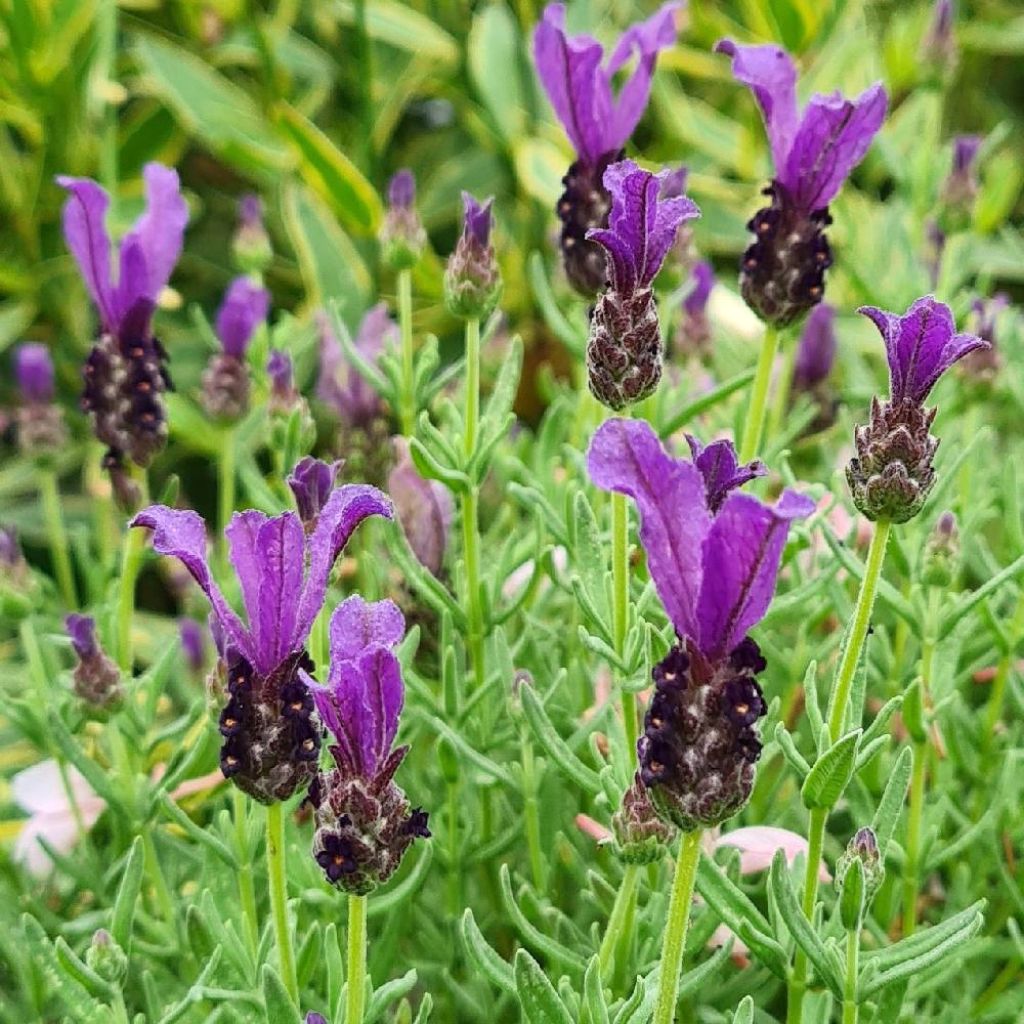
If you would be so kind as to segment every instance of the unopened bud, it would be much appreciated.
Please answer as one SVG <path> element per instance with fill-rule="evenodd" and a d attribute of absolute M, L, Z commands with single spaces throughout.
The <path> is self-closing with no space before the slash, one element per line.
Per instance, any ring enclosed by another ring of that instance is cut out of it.
<path fill-rule="evenodd" d="M 926 542 L 923 557 L 922 581 L 929 586 L 948 587 L 955 575 L 960 549 L 959 532 L 955 515 L 948 510 L 941 516 Z"/>
<path fill-rule="evenodd" d="M 416 190 L 415 179 L 410 169 L 403 169 L 396 173 L 390 181 L 388 191 L 388 205 L 379 236 L 384 262 L 394 270 L 411 269 L 419 260 L 427 243 L 427 236 L 415 207 Z"/>
<path fill-rule="evenodd" d="M 835 885 L 840 889 L 844 887 L 846 877 L 852 864 L 856 861 L 863 876 L 863 903 L 866 908 L 880 888 L 885 876 L 884 864 L 882 863 L 876 835 L 870 827 L 864 827 L 859 830 L 850 841 L 846 849 L 836 863 Z"/>
<path fill-rule="evenodd" d="M 266 270 L 273 258 L 273 252 L 269 237 L 264 226 L 261 200 L 254 194 L 245 194 L 239 202 L 239 222 L 232 244 L 232 251 L 237 266 L 244 274 L 261 273 Z"/>
<path fill-rule="evenodd" d="M 492 224 L 491 198 L 481 204 L 469 193 L 463 191 L 464 217 L 463 231 L 447 265 L 444 281 L 445 301 L 449 312 L 462 319 L 482 319 L 489 315 L 496 305 L 502 289 L 502 281 L 490 236 Z"/>
<path fill-rule="evenodd" d="M 612 818 L 612 827 L 616 842 L 616 852 L 625 863 L 642 865 L 652 863 L 663 857 L 666 848 L 675 834 L 676 829 L 660 817 L 638 772 L 624 794 L 621 805 Z"/>
<path fill-rule="evenodd" d="M 94 934 L 85 956 L 86 964 L 101 977 L 115 986 L 120 986 L 127 976 L 128 959 L 124 951 L 106 930 L 100 928 Z"/>

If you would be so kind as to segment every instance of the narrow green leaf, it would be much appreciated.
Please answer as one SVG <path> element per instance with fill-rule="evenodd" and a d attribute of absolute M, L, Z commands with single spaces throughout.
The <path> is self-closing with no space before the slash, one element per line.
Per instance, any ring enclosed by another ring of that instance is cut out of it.
<path fill-rule="evenodd" d="M 299 1009 L 295 1005 L 276 970 L 269 963 L 264 963 L 261 974 L 261 984 L 267 1024 L 301 1024 Z"/>
<path fill-rule="evenodd" d="M 115 998 L 115 989 L 113 985 L 98 974 L 76 955 L 61 935 L 52 943 L 58 965 L 69 977 L 83 986 L 91 995 L 109 1002 Z"/>
<path fill-rule="evenodd" d="M 584 1006 L 588 1016 L 585 1020 L 585 1024 L 610 1024 L 609 1012 L 604 993 L 601 976 L 599 959 L 595 954 L 588 964 L 583 983 Z"/>
<path fill-rule="evenodd" d="M 516 994 L 516 985 L 512 968 L 496 953 L 483 936 L 478 927 L 471 909 L 467 907 L 460 922 L 460 934 L 469 956 L 484 975 L 497 987 L 510 994 Z"/>
<path fill-rule="evenodd" d="M 740 1002 L 734 1014 L 732 1024 L 753 1024 L 754 1018 L 754 1004 L 751 996 L 747 995 Z"/>
<path fill-rule="evenodd" d="M 517 993 L 523 1013 L 530 1024 L 573 1024 L 569 1012 L 546 976 L 532 956 L 525 949 L 519 949 L 516 954 L 514 964 L 514 975 Z"/>
<path fill-rule="evenodd" d="M 113 907 L 110 930 L 113 939 L 126 953 L 130 953 L 134 916 L 139 896 L 144 864 L 143 839 L 136 836 L 127 857 Z"/>
<path fill-rule="evenodd" d="M 523 711 L 533 733 L 544 750 L 551 758 L 555 766 L 587 792 L 593 794 L 600 792 L 601 786 L 598 774 L 581 761 L 573 752 L 558 733 L 547 714 L 542 702 L 532 686 L 526 685 L 520 688 Z"/>
<path fill-rule="evenodd" d="M 503 903 L 511 918 L 511 922 L 525 941 L 548 957 L 573 969 L 582 974 L 585 969 L 585 963 L 580 956 L 560 943 L 546 935 L 530 922 L 522 911 L 512 889 L 510 871 L 507 863 L 502 863 L 499 873 Z M 516 964 L 518 988 L 518 958 Z"/>
<path fill-rule="evenodd" d="M 804 804 L 809 808 L 827 809 L 833 807 L 844 791 L 852 775 L 861 733 L 859 729 L 842 738 L 822 755 L 818 759 L 813 766 L 802 787 L 801 794 Z"/>

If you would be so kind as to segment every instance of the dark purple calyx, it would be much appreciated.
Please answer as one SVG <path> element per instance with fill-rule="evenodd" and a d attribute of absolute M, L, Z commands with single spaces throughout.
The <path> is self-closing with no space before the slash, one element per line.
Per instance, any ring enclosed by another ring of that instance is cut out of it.
<path fill-rule="evenodd" d="M 644 734 L 638 742 L 641 779 L 662 816 L 684 831 L 713 827 L 737 813 L 748 801 L 754 781 L 754 766 L 762 750 L 756 723 L 768 710 L 755 676 L 765 665 L 755 642 L 747 638 L 728 657 L 710 662 L 692 643 L 676 645 L 652 672 L 656 690 L 645 715 Z"/>
<path fill-rule="evenodd" d="M 624 150 L 618 150 L 604 154 L 593 166 L 581 157 L 573 163 L 562 180 L 565 189 L 558 201 L 556 211 L 561 223 L 560 244 L 565 272 L 572 287 L 584 298 L 592 299 L 604 288 L 607 280 L 606 256 L 601 246 L 587 237 L 589 230 L 607 227 L 612 199 L 603 182 L 604 170 L 624 157 Z"/>

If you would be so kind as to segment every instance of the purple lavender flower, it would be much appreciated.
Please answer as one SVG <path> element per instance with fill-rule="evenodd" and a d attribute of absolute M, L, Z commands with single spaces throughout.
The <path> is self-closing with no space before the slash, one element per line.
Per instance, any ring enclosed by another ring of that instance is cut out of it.
<path fill-rule="evenodd" d="M 16 412 L 18 444 L 22 452 L 29 456 L 45 459 L 64 446 L 67 438 L 62 409 L 54 403 L 54 370 L 48 347 L 40 343 L 27 343 L 19 346 L 15 354 L 15 377 L 22 401 Z"/>
<path fill-rule="evenodd" d="M 203 627 L 193 619 L 183 618 L 179 626 L 179 636 L 183 654 L 190 669 L 195 673 L 201 672 L 205 663 L 205 648 Z"/>
<path fill-rule="evenodd" d="M 978 192 L 979 184 L 977 173 L 977 157 L 984 140 L 984 136 L 974 135 L 961 135 L 954 137 L 952 166 L 942 189 L 942 200 L 947 208 L 947 217 L 953 212 L 967 213 Z"/>
<path fill-rule="evenodd" d="M 890 396 L 887 402 L 872 398 L 870 425 L 857 427 L 855 435 L 857 454 L 847 466 L 847 477 L 857 508 L 870 519 L 885 519 L 899 524 L 917 515 L 934 483 L 933 457 L 939 442 L 929 431 L 936 409 L 926 410 L 923 404 L 939 377 L 964 355 L 987 347 L 989 343 L 974 335 L 956 332 L 952 313 L 947 306 L 929 296 L 918 299 L 902 317 L 867 305 L 858 311 L 870 318 L 885 341 L 890 377 Z"/>
<path fill-rule="evenodd" d="M 654 583 L 679 640 L 653 672 L 656 691 L 645 717 L 645 732 L 638 745 L 642 779 L 660 813 L 684 831 L 718 824 L 738 811 L 749 797 L 761 747 L 755 725 L 767 708 L 755 676 L 766 666 L 759 648 L 746 634 L 763 617 L 771 600 L 790 523 L 813 512 L 813 501 L 787 490 L 773 508 L 744 493 L 729 493 L 716 509 L 707 499 L 722 496 L 716 466 L 731 469 L 729 486 L 756 473 L 754 467 L 736 467 L 735 453 L 717 449 L 723 459 L 708 460 L 703 468 L 668 454 L 647 422 L 611 419 L 596 431 L 587 456 L 590 478 L 600 488 L 630 495 L 640 511 L 640 538 Z M 715 449 L 696 446 L 698 457 Z"/>
<path fill-rule="evenodd" d="M 103 650 L 96 635 L 94 619 L 90 616 L 74 613 L 65 617 L 65 626 L 78 660 L 73 676 L 75 694 L 86 705 L 94 710 L 107 711 L 123 699 L 120 672 L 117 666 Z"/>
<path fill-rule="evenodd" d="M 450 313 L 463 319 L 482 319 L 489 315 L 498 301 L 502 287 L 501 275 L 490 239 L 492 224 L 492 197 L 481 204 L 470 193 L 463 191 L 462 196 L 464 211 L 463 230 L 455 249 L 447 263 L 444 281 L 445 302 Z"/>
<path fill-rule="evenodd" d="M 269 265 L 273 257 L 273 252 L 263 219 L 263 212 L 261 200 L 257 195 L 250 193 L 242 196 L 238 206 L 238 225 L 232 244 L 234 258 L 239 269 L 246 274 L 261 274 Z"/>
<path fill-rule="evenodd" d="M 956 43 L 953 32 L 955 17 L 955 13 L 953 0 L 936 0 L 933 8 L 932 19 L 922 45 L 922 57 L 940 70 L 948 69 L 956 60 Z"/>
<path fill-rule="evenodd" d="M 394 502 L 399 521 L 418 560 L 435 576 L 441 574 L 454 509 L 450 491 L 437 481 L 424 479 L 415 468 L 409 453 L 408 445 L 404 438 L 396 437 L 393 441 L 398 459 L 388 478 L 386 489 Z"/>
<path fill-rule="evenodd" d="M 286 480 L 293 494 L 300 518 L 307 532 L 315 528 L 317 521 L 333 490 L 341 462 L 327 463 L 307 455 L 296 465 Z"/>
<path fill-rule="evenodd" d="M 798 391 L 811 391 L 826 380 L 832 369 L 836 352 L 836 340 L 834 327 L 835 309 L 827 303 L 820 303 L 810 312 L 801 334 L 794 367 L 793 388 Z"/>
<path fill-rule="evenodd" d="M 221 677 L 225 678 L 229 698 L 220 718 L 222 772 L 251 797 L 267 804 L 286 799 L 314 776 L 320 741 L 312 700 L 297 670 L 313 668 L 305 647 L 312 625 L 324 602 L 331 568 L 357 526 L 370 515 L 393 516 L 391 501 L 376 488 L 348 484 L 333 491 L 320 512 L 316 525 L 308 534 L 295 511 L 270 518 L 255 509 L 235 514 L 225 532 L 248 617 L 247 626 L 227 603 L 210 572 L 207 561 L 205 523 L 195 512 L 152 505 L 135 516 L 130 525 L 153 530 L 153 550 L 179 559 L 209 599 L 214 613 L 214 632 L 219 648 Z"/>
<path fill-rule="evenodd" d="M 427 236 L 415 207 L 416 189 L 415 177 L 410 169 L 401 169 L 393 176 L 388 187 L 388 205 L 379 236 L 384 262 L 395 270 L 411 269 L 418 262 L 427 243 Z"/>
<path fill-rule="evenodd" d="M 326 1018 L 320 1014 L 312 1011 L 306 1014 L 305 1024 L 327 1024 Z"/>
<path fill-rule="evenodd" d="M 60 176 L 56 181 L 71 193 L 63 209 L 64 236 L 99 313 L 102 334 L 85 361 L 82 407 L 89 414 L 96 436 L 109 447 L 103 465 L 119 473 L 125 455 L 145 468 L 166 439 L 166 418 L 161 395 L 171 385 L 166 369 L 167 353 L 152 333 L 152 317 L 160 291 L 166 286 L 181 251 L 188 212 L 175 171 L 152 162 L 143 168 L 147 208 L 119 244 L 117 282 L 111 278 L 111 240 L 103 222 L 110 202 L 106 192 L 92 180 Z"/>
<path fill-rule="evenodd" d="M 655 175 L 626 160 L 609 166 L 603 180 L 613 199 L 608 228 L 589 230 L 586 237 L 600 245 L 608 255 L 609 288 L 600 296 L 592 311 L 587 356 L 590 389 L 597 399 L 616 411 L 655 392 L 662 372 L 662 351 L 657 309 L 651 286 L 682 222 L 700 215 L 696 203 L 684 196 L 667 199 L 659 198 L 660 184 L 669 172 Z"/>
<path fill-rule="evenodd" d="M 315 396 L 333 411 L 346 428 L 365 429 L 385 415 L 384 403 L 377 392 L 354 365 L 350 364 L 326 314 L 321 312 L 316 318 L 320 334 L 320 364 Z M 385 303 L 378 303 L 364 315 L 354 340 L 356 351 L 370 364 L 376 366 L 384 352 L 390 347 L 398 347 L 399 328 L 390 316 Z"/>
<path fill-rule="evenodd" d="M 997 334 L 999 322 L 1005 311 L 1010 308 L 1010 297 L 1005 293 L 1000 292 L 987 299 L 979 298 L 972 303 L 971 311 L 972 315 L 971 319 L 977 335 L 989 344 L 989 348 L 977 349 L 970 353 L 962 360 L 960 367 L 965 377 L 985 388 L 991 385 L 999 371 L 1002 361 L 997 348 Z"/>
<path fill-rule="evenodd" d="M 232 280 L 216 317 L 216 333 L 222 345 L 222 351 L 213 356 L 204 372 L 202 380 L 202 400 L 204 408 L 211 417 L 232 422 L 242 417 L 249 408 L 249 372 L 244 360 L 246 351 L 253 335 L 258 327 L 268 317 L 270 294 L 245 275 Z"/>
<path fill-rule="evenodd" d="M 356 594 L 337 607 L 330 622 L 331 666 L 326 686 L 321 686 L 304 671 L 301 678 L 310 689 L 319 717 L 335 741 L 329 747 L 336 767 L 318 775 L 309 792 L 317 823 L 312 853 L 331 883 L 351 893 L 367 894 L 390 877 L 415 837 L 429 837 L 426 813 L 418 808 L 411 810 L 403 791 L 392 780 L 409 748 L 392 749 L 404 700 L 401 668 L 394 651 L 406 631 L 402 613 L 391 601 L 368 603 Z"/>
<path fill-rule="evenodd" d="M 707 352 L 711 337 L 710 327 L 706 313 L 707 304 L 716 281 L 713 267 L 706 261 L 698 261 L 691 270 L 691 287 L 682 303 L 683 315 L 676 333 L 675 342 L 678 352 L 685 354 L 699 355 Z"/>
<path fill-rule="evenodd" d="M 783 326 L 793 321 L 822 299 L 824 291 L 824 273 L 833 260 L 824 229 L 831 222 L 827 208 L 853 169 L 862 160 L 886 115 L 887 99 L 881 84 L 873 85 L 852 102 L 836 92 L 826 96 L 815 93 L 801 114 L 796 101 L 797 71 L 788 53 L 776 45 L 742 46 L 728 39 L 718 42 L 716 50 L 731 56 L 734 78 L 750 87 L 761 109 L 770 142 L 776 175 L 765 193 L 772 197 L 772 205 L 757 212 L 747 226 L 758 238 L 745 252 L 741 264 L 741 288 L 748 305 L 766 322 Z"/>
<path fill-rule="evenodd" d="M 568 36 L 565 30 L 565 5 L 549 3 L 534 33 L 533 50 L 538 74 L 553 107 L 578 155 L 563 180 L 566 189 L 555 208 L 562 223 L 561 242 L 564 266 L 571 285 L 588 298 L 600 291 L 605 281 L 604 255 L 587 237 L 588 230 L 606 225 L 611 199 L 603 182 L 606 167 L 622 158 L 624 146 L 646 109 L 658 52 L 676 42 L 675 14 L 681 3 L 666 3 L 647 20 L 630 27 L 623 35 L 603 68 L 604 50 L 598 42 L 588 35 Z M 635 56 L 636 66 L 615 96 L 613 85 L 614 76 Z"/>
<path fill-rule="evenodd" d="M 300 397 L 294 386 L 293 379 L 293 366 L 291 358 L 286 352 L 273 348 L 269 353 L 266 369 L 271 385 L 270 403 L 273 410 L 288 412 L 292 409 Z"/>

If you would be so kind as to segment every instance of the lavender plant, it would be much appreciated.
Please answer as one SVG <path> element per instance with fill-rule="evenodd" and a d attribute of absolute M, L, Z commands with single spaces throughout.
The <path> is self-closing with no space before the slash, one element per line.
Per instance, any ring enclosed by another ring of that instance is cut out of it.
<path fill-rule="evenodd" d="M 1020 809 L 1024 540 L 1019 462 L 1022 165 L 1014 13 L 1007 5 L 702 4 L 429 6 L 376 2 L 332 5 L 0 5 L 0 165 L 0 923 L 0 1023 L 506 1024 L 899 1024 L 1021 1020 L 1023 820 Z M 766 201 L 750 220 L 748 199 L 767 180 Z"/>

